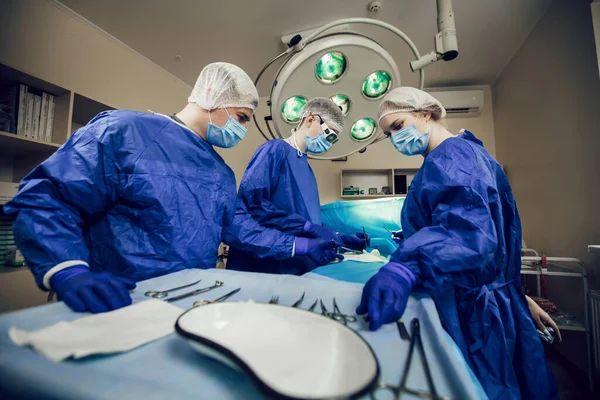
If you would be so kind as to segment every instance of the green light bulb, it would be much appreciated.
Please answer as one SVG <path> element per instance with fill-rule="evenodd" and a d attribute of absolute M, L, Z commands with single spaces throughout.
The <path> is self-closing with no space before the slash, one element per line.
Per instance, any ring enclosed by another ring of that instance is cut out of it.
<path fill-rule="evenodd" d="M 330 52 L 322 56 L 317 63 L 315 68 L 315 72 L 318 80 L 323 83 L 330 84 L 334 83 L 340 79 L 346 70 L 347 64 L 346 57 L 341 52 L 333 51 L 335 52 Z"/>
<path fill-rule="evenodd" d="M 363 94 L 368 98 L 372 99 L 376 99 L 384 95 L 388 91 L 391 86 L 391 77 L 389 73 L 382 71 L 377 71 L 368 75 L 365 79 L 363 83 L 362 90 Z"/>
<path fill-rule="evenodd" d="M 350 134 L 352 138 L 358 141 L 363 141 L 367 140 L 372 137 L 376 130 L 376 124 L 374 120 L 370 118 L 363 118 L 356 121 L 352 126 Z"/>
<path fill-rule="evenodd" d="M 341 110 L 344 116 L 348 114 L 350 110 L 351 104 L 349 97 L 345 95 L 339 94 L 331 97 L 331 99 Z"/>
<path fill-rule="evenodd" d="M 293 96 L 288 99 L 283 103 L 281 111 L 283 117 L 286 121 L 290 123 L 295 123 L 300 121 L 301 115 L 301 111 L 304 106 L 307 102 L 307 98 L 300 96 Z"/>

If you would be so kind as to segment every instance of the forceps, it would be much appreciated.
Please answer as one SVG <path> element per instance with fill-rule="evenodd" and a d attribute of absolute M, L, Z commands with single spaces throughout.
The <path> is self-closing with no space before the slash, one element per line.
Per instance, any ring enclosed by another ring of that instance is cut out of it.
<path fill-rule="evenodd" d="M 223 296 L 211 301 L 204 299 L 198 300 L 193 303 L 193 307 L 199 307 L 211 304 L 225 301 L 227 299 L 235 294 L 241 290 L 241 287 L 230 292 Z"/>
<path fill-rule="evenodd" d="M 200 289 L 177 296 L 166 300 L 167 302 L 171 302 L 183 299 L 189 297 L 204 293 L 219 287 L 223 285 L 223 282 L 219 281 L 216 281 L 214 285 L 206 288 Z"/>
<path fill-rule="evenodd" d="M 350 322 L 351 323 L 357 320 L 355 316 L 342 313 L 337 304 L 337 303 L 334 297 L 333 306 L 333 312 L 329 312 L 326 308 L 322 301 L 322 299 L 320 300 L 321 312 L 322 315 L 326 316 L 346 325 Z"/>
<path fill-rule="evenodd" d="M 145 292 L 145 296 L 156 298 L 162 298 L 167 297 L 169 292 L 178 290 L 195 285 L 201 281 L 202 280 L 198 280 L 198 281 L 192 283 L 177 287 L 162 291 L 156 291 L 152 290 Z"/>
<path fill-rule="evenodd" d="M 338 246 L 337 249 L 336 253 L 341 254 L 345 253 L 358 254 L 363 254 L 363 252 L 362 250 L 358 250 L 352 249 L 342 246 Z"/>

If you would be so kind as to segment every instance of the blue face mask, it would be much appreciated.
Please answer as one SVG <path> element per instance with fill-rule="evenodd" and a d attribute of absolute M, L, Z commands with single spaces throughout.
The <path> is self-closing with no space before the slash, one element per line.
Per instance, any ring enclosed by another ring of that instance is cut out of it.
<path fill-rule="evenodd" d="M 429 138 L 429 131 L 422 135 L 413 123 L 412 125 L 408 126 L 391 134 L 390 139 L 391 142 L 398 151 L 403 154 L 409 156 L 424 154 L 427 149 Z"/>
<path fill-rule="evenodd" d="M 317 137 L 311 138 L 306 135 L 306 151 L 312 154 L 316 155 L 320 155 L 325 153 L 331 149 L 332 145 L 326 138 L 323 132 L 316 136 Z"/>
<path fill-rule="evenodd" d="M 223 127 L 219 127 L 213 124 L 210 118 L 210 112 L 209 117 L 210 123 L 208 124 L 207 137 L 207 141 L 212 145 L 223 148 L 230 148 L 238 144 L 245 136 L 248 130 L 240 124 L 237 120 L 230 116 Z M 229 115 L 227 109 L 225 109 L 228 115 Z"/>

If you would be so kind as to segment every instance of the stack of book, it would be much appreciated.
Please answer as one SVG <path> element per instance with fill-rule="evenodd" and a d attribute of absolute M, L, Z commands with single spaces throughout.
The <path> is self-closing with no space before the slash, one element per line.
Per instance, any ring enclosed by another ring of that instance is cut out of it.
<path fill-rule="evenodd" d="M 0 215 L 0 266 L 4 266 L 7 260 L 10 251 L 15 249 L 15 245 L 13 233 L 12 229 L 12 221 L 10 217 L 2 215 Z"/>
<path fill-rule="evenodd" d="M 52 134 L 54 122 L 55 102 L 55 96 L 29 87 L 23 84 L 19 84 L 0 89 L 0 126 L 9 133 L 29 138 L 43 141 L 52 142 Z"/>

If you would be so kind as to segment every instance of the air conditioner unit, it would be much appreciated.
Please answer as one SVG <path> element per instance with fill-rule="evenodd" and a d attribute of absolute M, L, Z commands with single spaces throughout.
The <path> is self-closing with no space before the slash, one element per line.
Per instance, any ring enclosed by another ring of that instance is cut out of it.
<path fill-rule="evenodd" d="M 444 90 L 440 91 L 432 90 L 427 92 L 442 103 L 447 112 L 447 117 L 475 117 L 480 115 L 483 109 L 484 103 L 484 90 Z"/>

